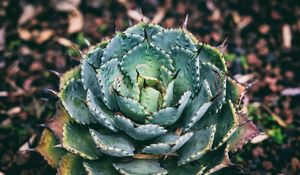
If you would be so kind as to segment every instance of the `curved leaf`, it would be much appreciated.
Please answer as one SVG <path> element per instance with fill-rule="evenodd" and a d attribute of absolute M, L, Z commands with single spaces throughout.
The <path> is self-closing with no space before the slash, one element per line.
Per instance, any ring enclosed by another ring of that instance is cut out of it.
<path fill-rule="evenodd" d="M 69 151 L 86 159 L 94 160 L 98 158 L 101 154 L 97 149 L 95 144 L 87 128 L 74 123 L 74 124 L 69 123 L 64 125 L 64 129 L 62 143 L 62 147 Z"/>
<path fill-rule="evenodd" d="M 168 131 L 164 129 L 164 128 L 157 125 L 150 124 L 142 125 L 136 124 L 134 123 L 122 116 L 116 115 L 115 117 L 115 121 L 118 126 L 119 126 L 120 130 L 122 130 L 130 136 L 136 140 L 149 140 L 162 135 L 166 133 Z"/>
<path fill-rule="evenodd" d="M 40 140 L 37 147 L 34 149 L 43 156 L 48 163 L 48 164 L 54 168 L 58 167 L 61 158 L 65 153 L 66 155 L 66 151 L 61 148 L 54 147 L 58 144 L 58 142 L 53 133 L 47 129 L 44 129 Z"/>
<path fill-rule="evenodd" d="M 60 93 L 61 100 L 63 105 L 66 109 L 70 115 L 70 117 L 77 121 L 78 123 L 82 124 L 86 124 L 95 123 L 96 121 L 93 115 L 90 113 L 88 108 L 85 103 L 86 97 L 86 92 L 83 87 L 82 82 L 79 80 L 71 79 Z"/>
<path fill-rule="evenodd" d="M 95 131 L 94 129 L 90 129 L 90 132 L 92 136 L 94 141 L 99 149 L 100 149 L 102 153 L 112 156 L 117 157 L 123 157 L 132 156 L 135 149 L 134 146 L 129 138 L 122 134 L 112 133 L 100 131 Z"/>
<path fill-rule="evenodd" d="M 140 159 L 142 160 L 135 160 L 125 163 L 117 163 L 113 164 L 117 171 L 118 171 L 122 174 L 127 175 L 162 175 L 167 174 L 167 171 L 165 169 L 161 168 L 157 160 L 146 160 Z"/>

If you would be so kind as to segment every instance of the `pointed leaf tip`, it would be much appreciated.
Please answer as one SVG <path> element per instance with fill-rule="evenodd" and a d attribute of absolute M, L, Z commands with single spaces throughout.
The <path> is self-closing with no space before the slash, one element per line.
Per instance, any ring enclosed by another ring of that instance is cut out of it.
<path fill-rule="evenodd" d="M 187 29 L 188 22 L 189 18 L 189 15 L 187 14 L 183 23 L 182 27 L 183 29 Z"/>

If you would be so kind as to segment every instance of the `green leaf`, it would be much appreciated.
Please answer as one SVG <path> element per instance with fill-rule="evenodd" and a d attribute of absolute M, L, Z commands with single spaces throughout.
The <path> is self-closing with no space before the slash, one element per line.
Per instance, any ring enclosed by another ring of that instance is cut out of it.
<path fill-rule="evenodd" d="M 101 46 L 98 46 L 94 49 L 90 51 L 87 55 L 87 58 L 86 59 L 89 64 L 93 67 L 97 69 L 100 67 L 101 63 L 101 58 L 103 54 L 104 50 L 104 49 L 106 46 L 105 42 L 102 42 L 104 43 L 99 45 Z"/>
<path fill-rule="evenodd" d="M 165 51 L 166 52 L 170 52 L 171 48 L 178 46 L 194 52 L 198 51 L 197 50 L 195 45 L 193 42 L 188 36 L 182 29 L 172 29 L 168 30 L 163 30 L 154 35 L 151 36 L 152 40 L 153 40 L 152 43 L 157 47 Z"/>
<path fill-rule="evenodd" d="M 62 146 L 67 150 L 86 159 L 93 160 L 97 159 L 101 154 L 97 149 L 95 144 L 89 132 L 87 127 L 84 127 L 74 123 L 73 124 L 69 123 L 64 125 L 64 130 L 63 135 Z"/>
<path fill-rule="evenodd" d="M 118 61 L 117 59 L 113 59 L 111 60 L 110 60 L 103 65 L 102 65 L 100 69 L 97 70 L 97 78 L 100 86 L 100 90 L 99 94 L 101 95 L 101 99 L 104 104 L 111 110 L 116 110 L 118 109 L 116 101 L 114 92 L 112 87 L 114 82 L 115 82 L 118 77 L 122 76 L 122 74 L 120 70 Z"/>
<path fill-rule="evenodd" d="M 193 100 L 188 106 L 183 114 L 182 119 L 183 117 L 183 125 L 185 130 L 189 130 L 192 126 L 202 118 L 212 103 L 211 101 L 212 97 L 212 93 L 209 86 L 207 81 L 205 79 L 203 82 L 200 90 L 196 96 Z"/>
<path fill-rule="evenodd" d="M 164 128 L 157 125 L 150 124 L 142 125 L 137 124 L 132 122 L 128 119 L 122 116 L 116 115 L 115 117 L 115 121 L 118 126 L 119 126 L 120 130 L 121 130 L 128 134 L 128 135 L 136 140 L 149 140 L 165 134 L 168 131 L 164 129 Z"/>
<path fill-rule="evenodd" d="M 160 92 L 155 89 L 150 87 L 146 87 L 146 88 L 141 89 L 140 101 L 141 105 L 143 105 L 148 112 L 152 113 L 157 111 L 159 106 L 159 99 L 161 94 L 160 93 Z"/>
<path fill-rule="evenodd" d="M 237 151 L 237 150 L 242 148 L 243 144 L 244 145 L 253 138 L 260 134 L 260 132 L 256 126 L 254 125 L 252 121 L 248 121 L 247 118 L 243 117 L 244 116 L 239 116 L 239 122 L 242 123 L 236 130 L 228 140 L 229 147 L 230 151 Z"/>
<path fill-rule="evenodd" d="M 91 112 L 99 122 L 101 124 L 107 128 L 115 132 L 117 131 L 117 127 L 113 119 L 114 115 L 113 112 L 108 109 L 107 108 L 102 102 L 98 100 L 94 94 L 89 90 L 88 89 L 87 96 L 87 104 Z"/>
<path fill-rule="evenodd" d="M 197 46 L 200 50 L 201 47 L 200 55 L 199 53 L 198 59 L 199 59 L 204 62 L 209 62 L 219 68 L 221 71 L 226 72 L 227 72 L 227 68 L 223 54 L 216 48 L 209 45 L 208 44 L 198 43 Z"/>
<path fill-rule="evenodd" d="M 199 165 L 197 164 L 192 164 L 194 163 L 187 164 L 180 166 L 178 166 L 177 161 L 176 159 L 166 159 L 166 160 L 162 162 L 161 166 L 167 170 L 168 171 L 168 175 L 196 175 L 199 170 Z"/>
<path fill-rule="evenodd" d="M 100 88 L 99 84 L 97 80 L 96 72 L 92 66 L 88 63 L 87 59 L 82 59 L 81 70 L 81 79 L 83 83 L 83 85 L 85 90 L 89 89 L 98 97 L 100 97 Z"/>
<path fill-rule="evenodd" d="M 101 58 L 102 64 L 103 64 L 115 58 L 121 59 L 124 54 L 143 41 L 143 38 L 139 36 L 127 34 L 119 32 L 118 32 L 109 43 L 103 53 L 103 57 Z"/>
<path fill-rule="evenodd" d="M 174 69 L 172 63 L 170 56 L 153 47 L 146 42 L 144 42 L 135 47 L 122 57 L 120 63 L 121 69 L 125 74 L 125 75 L 129 77 L 133 85 L 134 84 L 136 83 L 137 73 L 137 69 L 138 65 L 147 65 L 147 67 L 144 67 L 143 76 L 148 77 L 159 79 L 160 73 L 160 69 L 161 65 L 165 66 L 167 69 L 172 70 Z"/>
<path fill-rule="evenodd" d="M 226 90 L 227 98 L 231 100 L 234 105 L 238 105 L 243 94 L 244 92 L 245 94 L 246 88 L 246 87 L 234 80 L 229 77 L 227 77 L 226 84 L 227 85 Z"/>
<path fill-rule="evenodd" d="M 58 144 L 58 142 L 53 133 L 47 129 L 44 129 L 40 140 L 38 145 L 35 149 L 37 152 L 41 154 L 51 167 L 55 168 L 58 167 L 59 163 L 60 160 L 63 155 L 66 154 L 66 151 L 61 148 L 54 147 Z"/>
<path fill-rule="evenodd" d="M 123 157 L 132 156 L 135 149 L 133 144 L 130 138 L 129 138 L 124 135 L 120 133 L 113 133 L 102 131 L 97 131 L 93 129 L 90 129 L 90 132 L 92 136 L 94 141 L 99 149 L 100 149 L 102 153 L 112 156 L 117 157 Z"/>
<path fill-rule="evenodd" d="M 127 175 L 162 175 L 167 174 L 167 171 L 165 169 L 161 168 L 159 162 L 155 160 L 145 160 L 139 159 L 141 160 L 135 160 L 125 163 L 117 163 L 113 164 L 116 169 L 122 174 Z"/>
<path fill-rule="evenodd" d="M 163 107 L 168 107 L 170 106 L 172 101 L 173 101 L 174 91 L 174 85 L 175 81 L 173 79 L 168 85 L 166 91 L 166 95 L 165 93 Z"/>
<path fill-rule="evenodd" d="M 215 133 L 216 129 L 216 126 L 214 125 L 202 130 L 194 131 L 194 133 L 193 135 L 187 142 L 179 151 L 179 155 L 180 155 L 178 163 L 178 165 L 182 165 L 192 161 L 196 160 L 200 158 L 207 152 L 211 149 Z"/>
<path fill-rule="evenodd" d="M 221 109 L 224 102 L 226 98 L 226 80 L 224 72 L 222 72 L 219 68 L 208 62 L 201 62 L 200 75 L 200 82 L 202 82 L 205 80 L 208 82 L 210 89 L 212 93 L 212 96 L 214 99 L 213 103 L 210 110 L 215 112 L 216 113 Z"/>
<path fill-rule="evenodd" d="M 153 39 L 149 36 L 152 36 L 159 32 L 160 32 L 164 29 L 158 25 L 152 24 L 140 23 L 126 29 L 124 33 L 131 35 L 138 36 L 139 36 L 144 39 L 146 39 L 151 42 L 152 40 Z M 147 36 L 147 38 L 146 38 L 145 33 Z"/>
<path fill-rule="evenodd" d="M 184 93 L 179 101 L 178 106 L 179 104 L 178 108 L 172 107 L 168 107 L 158 111 L 159 112 L 155 112 L 152 116 L 148 116 L 147 118 L 147 122 L 164 126 L 168 126 L 174 124 L 180 117 L 183 111 L 189 100 L 192 92 L 188 91 Z"/>
<path fill-rule="evenodd" d="M 95 123 L 96 121 L 93 115 L 90 113 L 88 108 L 85 103 L 86 97 L 86 91 L 84 90 L 82 82 L 79 80 L 71 79 L 60 93 L 61 100 L 63 105 L 66 109 L 72 118 L 78 122 L 78 123 L 85 124 Z"/>
<path fill-rule="evenodd" d="M 233 164 L 229 161 L 228 152 L 229 151 L 227 145 L 224 145 L 215 150 L 210 150 L 199 159 L 196 161 L 194 162 L 196 163 L 200 166 L 199 171 L 197 174 L 210 174 L 218 171 L 222 169 L 231 165 Z"/>
<path fill-rule="evenodd" d="M 217 119 L 217 131 L 215 135 L 214 144 L 213 142 L 213 147 L 218 147 L 220 146 L 227 141 L 230 136 L 235 132 L 239 124 L 239 119 L 237 115 L 236 111 L 231 101 L 229 100 L 224 104 L 220 113 Z"/>
<path fill-rule="evenodd" d="M 143 123 L 144 121 L 145 123 L 146 116 L 150 114 L 146 111 L 146 109 L 141 104 L 134 100 L 126 97 L 118 96 L 117 97 L 117 102 L 120 109 L 122 111 L 125 116 L 137 122 Z"/>
<path fill-rule="evenodd" d="M 173 78 L 172 72 L 165 67 L 163 66 L 161 66 L 160 69 L 160 78 L 164 86 L 167 87 L 169 83 L 170 83 Z"/>
<path fill-rule="evenodd" d="M 57 174 L 62 175 L 82 175 L 86 174 L 86 172 L 84 168 L 82 163 L 82 159 L 73 154 L 69 153 L 68 154 L 62 157 L 58 170 Z"/>
<path fill-rule="evenodd" d="M 191 91 L 193 95 L 196 90 L 197 81 L 196 73 L 197 69 L 196 68 L 196 63 L 195 54 L 189 50 L 179 47 L 173 47 L 170 54 L 172 59 L 174 63 L 173 62 L 176 71 L 180 71 L 177 74 L 175 81 L 174 88 L 174 92 L 173 103 L 175 102 L 176 103 L 182 94 L 186 91 Z"/>
<path fill-rule="evenodd" d="M 89 175 L 111 175 L 118 174 L 118 173 L 113 166 L 113 160 L 111 158 L 107 158 L 101 158 L 95 161 L 85 161 L 84 160 L 83 165 L 86 170 L 88 174 Z"/>
<path fill-rule="evenodd" d="M 146 148 L 143 148 L 142 152 L 152 154 L 168 154 L 176 152 L 179 149 L 192 137 L 193 133 L 191 132 L 187 133 L 186 133 L 180 136 L 178 136 L 174 134 L 168 134 L 161 137 L 156 140 L 155 143 L 145 147 Z"/>
<path fill-rule="evenodd" d="M 81 77 L 80 70 L 80 66 L 79 68 L 78 66 L 66 72 L 60 77 L 60 81 L 59 88 L 61 90 L 63 90 L 67 84 L 68 84 L 71 79 L 80 79 Z"/>

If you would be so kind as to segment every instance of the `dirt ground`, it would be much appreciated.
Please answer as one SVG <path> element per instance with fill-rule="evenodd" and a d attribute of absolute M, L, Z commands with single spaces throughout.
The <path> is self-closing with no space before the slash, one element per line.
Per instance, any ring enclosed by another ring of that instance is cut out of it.
<path fill-rule="evenodd" d="M 77 50 L 86 51 L 89 43 L 96 44 L 107 37 L 111 37 L 116 30 L 122 31 L 131 25 L 140 21 L 157 23 L 168 28 L 182 26 L 187 13 L 189 17 L 187 28 L 198 37 L 200 41 L 218 47 L 227 38 L 227 47 L 225 51 L 225 57 L 228 63 L 230 75 L 249 86 L 247 95 L 249 116 L 264 134 L 259 137 L 259 143 L 246 145 L 242 151 L 232 154 L 233 162 L 237 164 L 250 174 L 300 174 L 300 73 L 300 1 L 290 0 L 245 0 L 241 1 L 235 0 L 224 1 L 216 0 L 183 1 L 171 0 L 162 1 L 158 0 L 133 1 L 123 0 L 112 1 L 106 0 L 50 0 L 46 1 L 34 0 L 0 0 L 0 175 L 29 175 L 55 174 L 55 170 L 51 169 L 39 154 L 34 152 L 34 148 L 37 143 L 42 130 L 42 124 L 51 117 L 54 111 L 56 98 L 45 89 L 58 90 L 58 78 L 52 70 L 62 73 L 79 64 L 80 54 Z"/>

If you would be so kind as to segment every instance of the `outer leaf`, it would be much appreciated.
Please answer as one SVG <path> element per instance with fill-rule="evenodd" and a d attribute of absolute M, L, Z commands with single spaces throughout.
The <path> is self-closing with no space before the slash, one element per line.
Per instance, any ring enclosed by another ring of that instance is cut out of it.
<path fill-rule="evenodd" d="M 244 116 L 240 116 L 239 120 L 241 124 L 230 138 L 229 138 L 228 142 L 230 151 L 237 151 L 237 150 L 242 148 L 242 146 L 248 142 L 250 140 L 260 134 L 260 132 L 256 126 L 254 125 L 252 121 L 247 121 L 247 120 Z"/>
<path fill-rule="evenodd" d="M 234 105 L 238 105 L 239 102 L 241 97 L 245 92 L 246 89 L 245 86 L 244 86 L 240 84 L 236 81 L 228 77 L 227 78 L 227 90 L 226 95 L 227 93 L 227 98 L 231 100 Z"/>
<path fill-rule="evenodd" d="M 199 49 L 197 50 L 201 49 L 200 52 L 199 57 L 198 57 L 201 61 L 208 62 L 212 63 L 214 65 L 224 72 L 227 72 L 227 68 L 226 66 L 224 57 L 220 51 L 216 48 L 206 44 L 200 43 L 198 43 L 197 46 Z"/>
<path fill-rule="evenodd" d="M 94 161 L 85 161 L 84 160 L 83 165 L 86 170 L 88 174 L 89 175 L 111 175 L 118 174 L 118 173 L 113 166 L 113 160 L 109 158 L 101 158 L 101 159 Z"/>
<path fill-rule="evenodd" d="M 72 118 L 78 122 L 78 123 L 85 124 L 95 123 L 96 121 L 93 115 L 90 113 L 88 108 L 85 103 L 86 97 L 86 93 L 84 89 L 81 81 L 73 79 L 69 81 L 69 82 L 60 93 L 60 98 L 61 96 L 62 103 Z"/>
<path fill-rule="evenodd" d="M 37 152 L 39 152 L 45 159 L 48 163 L 48 164 L 54 168 L 58 167 L 59 163 L 60 160 L 63 155 L 66 154 L 66 151 L 61 148 L 53 147 L 55 146 L 59 143 L 58 142 L 55 137 L 53 133 L 47 129 L 44 129 L 41 138 L 37 147 L 35 148 Z"/>
<path fill-rule="evenodd" d="M 225 100 L 226 94 L 226 80 L 224 72 L 223 72 L 218 68 L 212 64 L 208 62 L 201 62 L 200 75 L 200 82 L 202 82 L 205 80 L 208 82 L 210 89 L 212 93 L 213 99 L 214 97 L 214 102 L 211 108 L 212 111 L 213 109 L 216 114 L 221 108 Z"/>
<path fill-rule="evenodd" d="M 168 175 L 195 175 L 199 171 L 200 165 L 198 164 L 193 163 L 187 164 L 180 166 L 178 166 L 176 159 L 166 159 L 166 160 L 162 162 L 162 167 L 164 168 L 168 171 Z"/>
<path fill-rule="evenodd" d="M 46 123 L 46 127 L 50 129 L 59 140 L 60 141 L 62 140 L 63 134 L 63 128 L 64 124 L 69 123 L 71 118 L 70 117 L 66 110 L 63 107 L 61 103 L 58 103 L 56 106 L 57 108 L 56 112 L 53 118 L 52 118 Z"/>
<path fill-rule="evenodd" d="M 228 157 L 228 147 L 225 145 L 222 146 L 215 150 L 210 150 L 199 159 L 195 162 L 200 166 L 199 171 L 197 174 L 203 175 L 201 174 L 210 174 L 215 172 L 226 167 L 230 166 L 231 164 Z"/>
<path fill-rule="evenodd" d="M 224 104 L 222 109 L 218 117 L 217 128 L 217 132 L 216 132 L 213 146 L 216 147 L 216 146 L 220 146 L 227 141 L 230 136 L 234 133 L 238 126 L 239 122 L 238 115 L 237 117 L 236 111 L 231 101 L 230 100 L 225 104 Z"/>
<path fill-rule="evenodd" d="M 76 124 L 66 124 L 64 127 L 62 146 L 69 151 L 84 158 L 92 160 L 97 159 L 101 154 L 97 149 L 95 144 L 87 128 L 80 126 Z"/>
<path fill-rule="evenodd" d="M 192 161 L 196 160 L 200 158 L 207 152 L 211 149 L 212 145 L 212 144 L 216 130 L 216 126 L 212 126 L 203 130 L 195 131 L 193 136 L 192 137 L 180 150 L 180 158 L 178 162 L 179 165 L 182 165 Z"/>
<path fill-rule="evenodd" d="M 188 106 L 185 110 L 184 114 L 183 115 L 183 125 L 185 129 L 185 130 L 189 130 L 192 126 L 202 118 L 212 103 L 211 101 L 212 97 L 212 93 L 209 86 L 207 81 L 205 79 L 203 82 L 200 90 L 196 96 L 193 100 Z"/>
<path fill-rule="evenodd" d="M 78 79 L 82 78 L 80 76 L 80 68 L 78 67 L 76 67 L 64 73 L 62 77 L 60 77 L 60 85 L 59 83 L 60 90 L 63 90 L 65 88 L 66 84 L 68 84 L 71 79 Z"/>
<path fill-rule="evenodd" d="M 73 154 L 69 153 L 70 154 L 65 155 L 62 159 L 59 166 L 57 174 L 60 175 L 82 175 L 86 174 L 85 170 L 82 164 L 82 159 Z"/>

